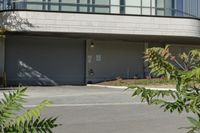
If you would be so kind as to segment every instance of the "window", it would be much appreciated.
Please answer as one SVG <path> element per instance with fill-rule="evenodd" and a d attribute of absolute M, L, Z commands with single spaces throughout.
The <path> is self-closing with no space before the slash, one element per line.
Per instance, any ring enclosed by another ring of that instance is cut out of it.
<path fill-rule="evenodd" d="M 88 12 L 88 6 L 79 6 L 79 12 Z"/>
<path fill-rule="evenodd" d="M 192 0 L 191 3 L 191 9 L 190 7 L 191 11 L 190 11 L 192 16 L 197 16 L 198 15 L 197 10 L 198 10 L 197 6 L 198 4 L 197 0 Z"/>
<path fill-rule="evenodd" d="M 165 14 L 165 0 L 156 0 L 156 15 L 160 16 L 164 16 Z"/>
<path fill-rule="evenodd" d="M 119 7 L 120 3 L 120 0 L 111 0 L 111 5 L 118 5 Z"/>
<path fill-rule="evenodd" d="M 154 7 L 155 7 L 156 3 L 156 0 L 151 0 L 151 6 Z"/>
<path fill-rule="evenodd" d="M 27 9 L 34 10 L 43 10 L 44 9 L 43 6 L 44 8 L 43 4 L 43 0 L 27 0 Z M 30 2 L 30 3 L 29 4 L 29 2 Z"/>
<path fill-rule="evenodd" d="M 50 10 L 54 11 L 58 11 L 59 9 L 59 0 L 51 0 L 49 6 L 50 6 Z"/>
<path fill-rule="evenodd" d="M 160 16 L 164 16 L 165 14 L 164 15 L 164 10 L 157 10 L 157 15 Z"/>
<path fill-rule="evenodd" d="M 95 7 L 95 12 L 98 13 L 109 13 L 109 8 L 105 7 Z"/>
<path fill-rule="evenodd" d="M 27 4 L 27 9 L 34 10 L 43 10 L 43 6 L 42 5 L 34 4 Z"/>
<path fill-rule="evenodd" d="M 119 4 L 120 6 L 120 1 L 118 0 L 111 0 L 111 13 L 120 13 L 120 9 Z"/>
<path fill-rule="evenodd" d="M 126 6 L 141 6 L 141 0 L 126 0 Z"/>
<path fill-rule="evenodd" d="M 126 14 L 141 14 L 141 8 L 139 7 L 126 7 Z"/>
<path fill-rule="evenodd" d="M 77 3 L 77 0 L 62 0 L 62 3 Z"/>
<path fill-rule="evenodd" d="M 165 6 L 164 2 L 165 4 L 164 0 L 157 0 L 157 4 L 156 2 L 157 8 L 164 8 L 164 4 Z"/>
<path fill-rule="evenodd" d="M 142 14 L 145 15 L 151 15 L 151 8 L 142 8 Z"/>
<path fill-rule="evenodd" d="M 177 4 L 176 11 L 177 11 L 176 15 L 179 16 L 183 16 L 183 0 L 176 0 L 176 6 Z"/>
<path fill-rule="evenodd" d="M 109 0 L 95 0 L 94 4 L 95 2 L 95 4 L 104 5 L 109 5 L 110 4 Z"/>
<path fill-rule="evenodd" d="M 110 11 L 110 1 L 108 0 L 91 0 L 89 1 L 93 1 L 91 2 L 95 5 L 90 6 L 90 12 L 105 13 L 109 13 Z"/>
<path fill-rule="evenodd" d="M 142 6 L 145 7 L 150 7 L 151 5 L 151 0 L 142 0 Z"/>
<path fill-rule="evenodd" d="M 62 5 L 61 10 L 64 11 L 77 11 L 77 6 L 69 6 L 71 5 L 68 6 Z"/>
<path fill-rule="evenodd" d="M 83 4 L 87 4 L 88 2 L 88 0 L 79 0 L 79 3 Z"/>
<path fill-rule="evenodd" d="M 200 0 L 198 0 L 198 5 L 197 3 L 198 7 L 197 9 L 198 9 L 197 13 L 198 11 L 198 17 L 200 17 Z"/>

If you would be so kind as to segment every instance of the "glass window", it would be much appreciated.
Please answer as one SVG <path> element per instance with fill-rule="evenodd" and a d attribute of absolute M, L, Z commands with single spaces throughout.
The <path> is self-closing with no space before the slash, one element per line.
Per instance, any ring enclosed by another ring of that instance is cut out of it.
<path fill-rule="evenodd" d="M 160 16 L 164 16 L 164 10 L 157 10 L 157 15 Z"/>
<path fill-rule="evenodd" d="M 107 7 L 95 7 L 95 12 L 100 13 L 109 13 L 109 8 Z"/>
<path fill-rule="evenodd" d="M 137 7 L 126 7 L 126 14 L 141 14 L 141 8 Z"/>
<path fill-rule="evenodd" d="M 145 7 L 150 7 L 151 5 L 151 0 L 142 0 L 142 6 Z"/>
<path fill-rule="evenodd" d="M 156 1 L 154 0 L 151 1 L 151 6 L 154 7 L 155 7 L 156 3 Z"/>
<path fill-rule="evenodd" d="M 141 6 L 141 0 L 126 0 L 126 6 Z"/>
<path fill-rule="evenodd" d="M 198 9 L 197 7 L 198 11 L 198 17 L 200 17 L 200 0 L 198 2 Z"/>
<path fill-rule="evenodd" d="M 111 13 L 120 13 L 120 9 L 119 6 L 111 6 Z"/>
<path fill-rule="evenodd" d="M 43 2 L 43 0 L 27 0 L 27 2 Z"/>
<path fill-rule="evenodd" d="M 198 8 L 197 7 L 198 3 L 197 0 L 192 0 L 191 3 L 191 9 L 190 7 L 191 11 L 190 10 L 191 14 L 191 15 L 196 16 L 197 16 L 197 12 Z"/>
<path fill-rule="evenodd" d="M 79 9 L 80 12 L 87 12 L 88 11 L 88 7 L 86 6 L 80 6 Z"/>
<path fill-rule="evenodd" d="M 145 15 L 151 15 L 151 9 L 149 8 L 142 8 L 142 14 Z"/>
<path fill-rule="evenodd" d="M 164 0 L 157 0 L 157 8 L 164 8 Z"/>
<path fill-rule="evenodd" d="M 182 16 L 183 14 L 183 0 L 177 0 L 177 4 L 176 2 L 177 7 L 177 11 L 176 15 L 178 16 Z"/>
<path fill-rule="evenodd" d="M 109 5 L 110 4 L 109 0 L 95 0 L 95 4 L 105 5 Z"/>
<path fill-rule="evenodd" d="M 25 3 L 23 2 L 16 2 L 16 9 L 25 9 Z M 2 11 L 3 8 L 3 4 L 1 4 L 1 6 L 0 7 Z"/>
<path fill-rule="evenodd" d="M 111 0 L 111 5 L 120 5 L 120 0 Z"/>
<path fill-rule="evenodd" d="M 42 10 L 43 9 L 43 5 L 33 4 L 27 4 L 27 9 L 36 10 Z"/>
<path fill-rule="evenodd" d="M 156 11 L 156 9 L 155 8 L 151 8 L 151 15 L 155 15 Z"/>
<path fill-rule="evenodd" d="M 190 1 L 189 0 L 185 0 L 184 3 L 184 12 L 186 13 L 185 15 L 186 17 L 189 13 L 190 7 Z"/>
<path fill-rule="evenodd" d="M 88 0 L 80 0 L 79 3 L 83 4 L 87 4 Z"/>
<path fill-rule="evenodd" d="M 77 0 L 62 0 L 62 3 L 77 3 Z"/>
<path fill-rule="evenodd" d="M 64 4 L 61 8 L 62 11 L 77 11 L 77 7 L 75 6 L 64 6 Z"/>
<path fill-rule="evenodd" d="M 60 1 L 58 0 L 51 0 L 50 2 L 54 3 L 58 3 Z"/>
<path fill-rule="evenodd" d="M 53 5 L 52 4 L 50 10 L 53 11 L 58 11 L 59 10 L 59 6 Z"/>

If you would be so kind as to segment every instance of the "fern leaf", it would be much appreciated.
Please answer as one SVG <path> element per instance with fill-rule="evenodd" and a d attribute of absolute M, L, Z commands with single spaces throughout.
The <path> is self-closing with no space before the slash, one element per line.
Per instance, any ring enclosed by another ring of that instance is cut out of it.
<path fill-rule="evenodd" d="M 18 89 L 19 90 L 12 92 L 7 93 L 9 94 L 4 93 L 4 99 L 1 99 L 0 104 L 0 124 L 3 125 L 5 124 L 5 122 L 13 117 L 14 117 L 16 111 L 18 111 L 23 108 L 22 104 L 24 101 L 25 92 L 27 89 L 28 88 L 23 88 L 21 89 L 22 88 Z"/>
<path fill-rule="evenodd" d="M 28 110 L 24 113 L 22 115 L 18 116 L 13 120 L 7 123 L 7 125 L 17 125 L 19 126 L 21 124 L 25 124 L 25 122 L 33 119 L 34 118 L 38 119 L 36 118 L 40 117 L 42 110 L 47 106 L 51 104 L 51 102 L 47 100 L 45 100 L 42 102 L 37 106 L 33 108 Z"/>

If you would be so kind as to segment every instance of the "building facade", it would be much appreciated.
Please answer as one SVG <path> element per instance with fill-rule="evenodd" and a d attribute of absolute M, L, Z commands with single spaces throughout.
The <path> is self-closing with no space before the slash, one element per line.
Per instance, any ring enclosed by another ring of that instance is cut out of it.
<path fill-rule="evenodd" d="M 195 48 L 199 48 L 200 38 L 200 0 L 0 0 L 0 23 L 7 31 L 0 41 L 0 77 L 6 79 L 8 85 L 63 85 L 67 84 L 74 85 L 99 82 L 121 78 L 129 79 L 134 77 L 143 78 L 148 74 L 143 58 L 144 50 L 149 47 L 171 45 L 173 53 L 177 53 Z"/>

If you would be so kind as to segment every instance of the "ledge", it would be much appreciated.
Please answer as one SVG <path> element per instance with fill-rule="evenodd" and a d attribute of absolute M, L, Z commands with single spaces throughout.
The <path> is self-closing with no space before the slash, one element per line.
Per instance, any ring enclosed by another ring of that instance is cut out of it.
<path fill-rule="evenodd" d="M 118 15 L 93 14 L 73 13 L 44 12 L 27 11 L 8 11 L 4 12 L 0 12 L 0 23 L 5 26 L 8 30 L 12 31 L 33 32 L 41 32 L 64 33 L 78 33 L 101 34 L 111 34 L 132 35 L 157 36 L 172 36 L 189 37 L 200 38 L 200 21 L 197 19 L 165 17 L 138 16 Z"/>

